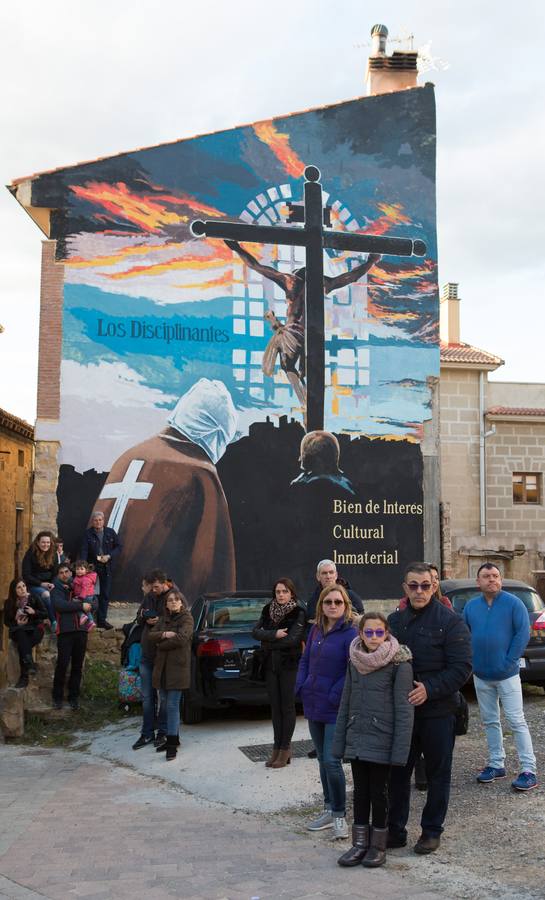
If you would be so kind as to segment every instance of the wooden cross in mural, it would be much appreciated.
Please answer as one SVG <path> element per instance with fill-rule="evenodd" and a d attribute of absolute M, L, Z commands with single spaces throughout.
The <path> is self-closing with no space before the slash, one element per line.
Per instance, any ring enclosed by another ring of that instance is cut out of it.
<path fill-rule="evenodd" d="M 324 222 L 329 225 L 329 207 L 324 208 L 319 168 L 309 165 L 305 169 L 304 206 L 290 206 L 290 221 L 300 223 L 303 227 L 276 225 L 267 226 L 225 221 L 197 220 L 192 223 L 191 230 L 194 235 L 224 240 L 258 271 L 266 269 L 265 274 L 285 287 L 288 278 L 293 278 L 294 297 L 300 296 L 303 303 L 300 330 L 304 346 L 307 385 L 305 418 L 307 431 L 320 430 L 324 427 L 325 361 L 324 316 L 324 294 L 354 281 L 363 274 L 356 269 L 332 279 L 324 279 L 330 283 L 324 286 L 323 253 L 325 248 L 374 254 L 402 256 L 425 256 L 427 248 L 423 241 L 392 237 L 354 234 L 324 228 Z M 237 245 L 239 241 L 267 244 L 302 246 L 306 252 L 306 266 L 289 277 L 267 267 L 263 267 Z M 296 295 L 298 278 L 301 285 L 300 295 Z"/>

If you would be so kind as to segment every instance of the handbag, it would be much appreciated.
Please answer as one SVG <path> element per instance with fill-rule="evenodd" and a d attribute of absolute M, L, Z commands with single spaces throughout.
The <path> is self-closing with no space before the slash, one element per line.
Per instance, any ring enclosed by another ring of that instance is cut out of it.
<path fill-rule="evenodd" d="M 459 736 L 467 734 L 469 726 L 469 707 L 465 696 L 459 690 L 457 693 L 457 708 L 455 714 L 455 735 Z"/>
<path fill-rule="evenodd" d="M 139 672 L 132 671 L 123 667 L 119 672 L 118 691 L 119 701 L 123 703 L 138 703 L 142 701 L 141 677 Z"/>

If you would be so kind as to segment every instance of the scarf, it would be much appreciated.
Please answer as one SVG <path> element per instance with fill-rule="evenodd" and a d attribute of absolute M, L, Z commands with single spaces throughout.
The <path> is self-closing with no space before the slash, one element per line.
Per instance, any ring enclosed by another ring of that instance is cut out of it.
<path fill-rule="evenodd" d="M 382 668 L 392 661 L 399 649 L 399 644 L 397 640 L 393 635 L 390 635 L 374 652 L 368 652 L 360 637 L 355 638 L 351 643 L 349 652 L 350 660 L 358 672 L 363 675 L 370 673 L 372 671 Z"/>
<path fill-rule="evenodd" d="M 292 598 L 287 603 L 281 604 L 274 599 L 271 602 L 269 608 L 269 616 L 273 624 L 277 624 L 287 615 L 297 607 L 297 601 Z"/>

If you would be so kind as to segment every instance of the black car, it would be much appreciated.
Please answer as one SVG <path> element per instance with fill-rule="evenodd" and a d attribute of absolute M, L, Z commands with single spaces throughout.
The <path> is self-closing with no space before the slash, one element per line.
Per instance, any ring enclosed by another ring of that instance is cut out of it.
<path fill-rule="evenodd" d="M 522 681 L 545 688 L 545 604 L 535 589 L 521 581 L 505 579 L 502 583 L 502 589 L 520 598 L 529 612 L 531 630 L 530 639 L 521 661 L 520 674 Z M 441 581 L 441 593 L 450 600 L 456 612 L 461 613 L 466 603 L 471 599 L 481 593 L 475 582 L 469 579 Z"/>
<path fill-rule="evenodd" d="M 186 724 L 196 724 L 202 720 L 204 709 L 220 708 L 238 703 L 250 705 L 263 705 L 268 703 L 264 681 L 260 677 L 258 652 L 261 644 L 252 637 L 252 630 L 260 617 L 263 608 L 270 599 L 270 592 L 254 590 L 202 595 L 193 605 L 191 611 L 195 622 L 192 647 L 191 684 L 190 690 L 184 692 L 182 703 L 182 718 Z"/>

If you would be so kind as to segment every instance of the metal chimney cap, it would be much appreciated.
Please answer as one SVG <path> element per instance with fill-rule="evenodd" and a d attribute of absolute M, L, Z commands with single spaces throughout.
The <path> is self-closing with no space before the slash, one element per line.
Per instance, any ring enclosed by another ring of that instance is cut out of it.
<path fill-rule="evenodd" d="M 382 35 L 387 38 L 388 34 L 388 28 L 383 24 L 375 24 L 371 30 L 371 36 L 378 35 Z"/>

